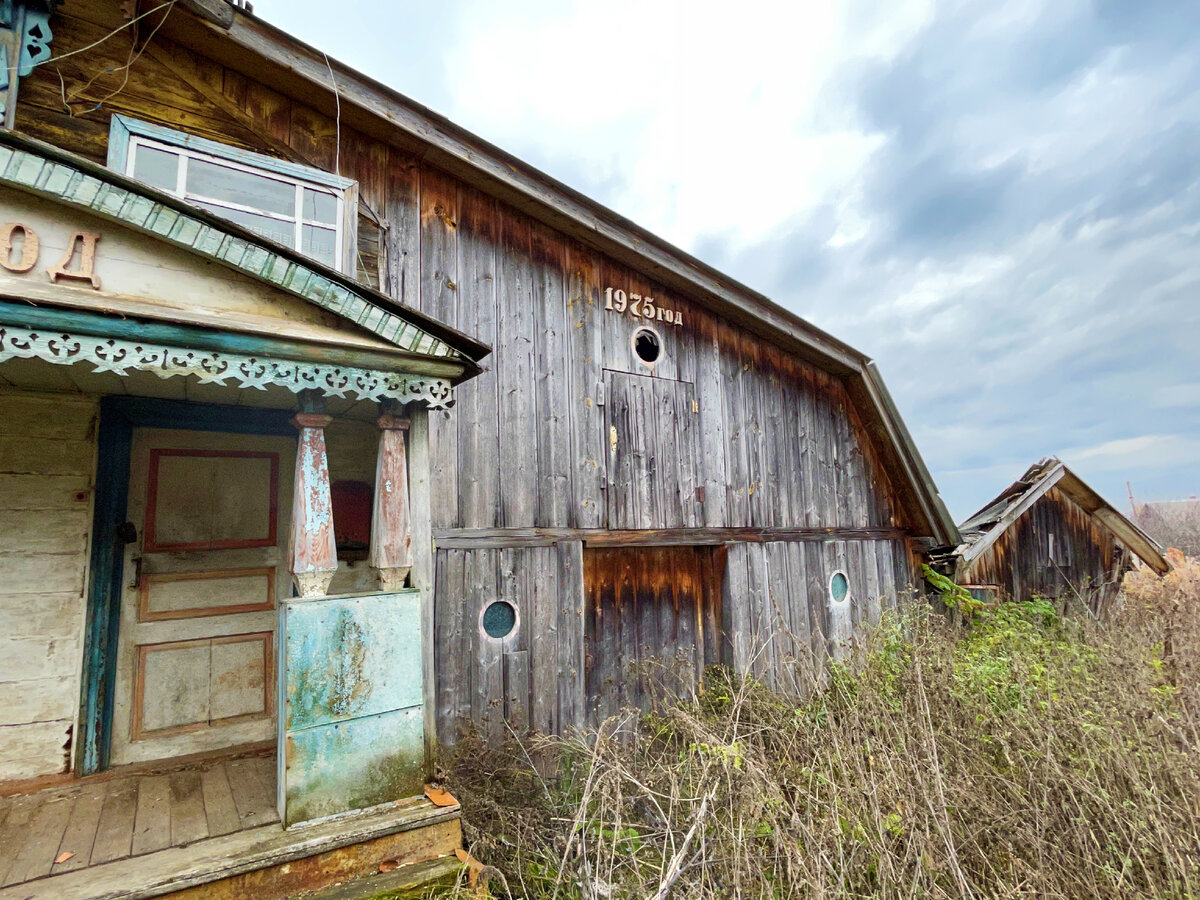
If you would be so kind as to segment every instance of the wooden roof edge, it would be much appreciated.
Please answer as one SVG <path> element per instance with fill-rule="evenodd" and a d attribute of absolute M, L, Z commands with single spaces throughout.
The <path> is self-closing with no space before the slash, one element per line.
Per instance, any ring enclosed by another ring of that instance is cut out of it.
<path fill-rule="evenodd" d="M 1159 574 L 1165 574 L 1170 568 L 1160 547 L 1135 524 L 1117 510 L 1058 459 L 1050 457 L 1029 468 L 1023 478 L 1028 476 L 1041 467 L 1045 467 L 1045 473 L 1032 483 L 1018 501 L 1010 506 L 996 522 L 976 541 L 960 546 L 959 555 L 965 568 L 998 540 L 1007 529 L 1053 487 L 1057 486 L 1090 515 L 1094 516 L 1133 552 Z"/>
<path fill-rule="evenodd" d="M 960 547 L 960 555 L 965 566 L 972 562 L 997 541 L 1007 528 L 1030 508 L 1053 486 L 1064 476 L 1065 468 L 1060 461 L 1055 460 L 1055 465 L 1051 466 L 1039 480 L 1033 483 L 1017 502 L 1009 506 L 997 521 L 978 540 Z"/>
<path fill-rule="evenodd" d="M 929 535 L 945 546 L 954 546 L 961 543 L 962 538 L 912 437 L 875 363 L 868 360 L 860 370 L 858 376 L 882 427 L 893 456 L 906 478 L 916 506 L 928 527 Z"/>
<path fill-rule="evenodd" d="M 190 29 L 169 21 L 163 30 L 170 38 L 207 54 L 217 53 L 228 42 L 332 97 L 331 70 L 345 121 L 348 103 L 426 148 L 428 161 L 504 199 L 523 198 L 529 202 L 520 206 L 540 221 L 625 263 L 635 262 L 647 275 L 695 292 L 704 304 L 821 366 L 832 374 L 844 376 L 866 363 L 869 357 L 763 295 L 617 213 L 384 84 L 336 60 L 261 18 L 237 8 L 228 28 L 196 16 Z"/>
<path fill-rule="evenodd" d="M 1149 566 L 1161 575 L 1171 570 L 1162 548 L 1137 525 L 1108 502 L 1070 469 L 1063 465 L 1064 476 L 1059 488 L 1103 524 Z"/>
<path fill-rule="evenodd" d="M 0 146 L 33 153 L 46 159 L 76 169 L 89 176 L 208 224 L 214 229 L 231 235 L 251 244 L 267 248 L 273 253 L 315 273 L 387 312 L 407 321 L 441 341 L 458 353 L 468 375 L 478 374 L 481 369 L 478 362 L 492 352 L 490 346 L 418 310 L 398 303 L 386 295 L 291 248 L 263 237 L 232 221 L 79 155 L 27 135 L 0 129 Z M 132 229 L 162 239 L 162 235 L 110 214 L 104 209 L 93 205 L 88 207 L 90 212 L 119 222 Z M 54 199 L 45 189 L 15 181 L 5 181 L 8 186 Z M 247 267 L 219 260 L 233 269 L 261 281 L 266 281 L 261 274 Z"/>

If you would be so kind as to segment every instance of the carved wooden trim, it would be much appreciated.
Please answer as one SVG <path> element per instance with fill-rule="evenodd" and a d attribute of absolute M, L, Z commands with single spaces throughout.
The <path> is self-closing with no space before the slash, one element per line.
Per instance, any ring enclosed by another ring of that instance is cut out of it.
<path fill-rule="evenodd" d="M 314 389 L 325 396 L 424 403 L 436 410 L 453 406 L 453 392 L 449 379 L 258 357 L 76 334 L 38 330 L 2 325 L 0 329 L 0 363 L 13 358 L 35 358 L 58 365 L 88 364 L 97 372 L 111 372 L 124 377 L 130 370 L 151 372 L 161 378 L 193 376 L 203 383 L 231 384 L 238 387 L 264 390 L 270 386 L 279 386 L 295 392 Z"/>
<path fill-rule="evenodd" d="M 194 618 L 271 610 L 275 608 L 275 583 L 276 571 L 274 567 L 265 566 L 255 568 L 227 569 L 197 572 L 151 573 L 143 575 L 139 585 L 138 622 L 144 622 Z M 190 607 L 182 609 L 155 612 L 149 609 L 149 590 L 151 585 L 179 581 L 195 581 L 227 577 L 256 576 L 265 576 L 267 580 L 267 599 L 260 603 L 210 607 Z"/>
<path fill-rule="evenodd" d="M 275 546 L 278 541 L 277 521 L 278 495 L 279 453 L 270 451 L 154 448 L 150 451 L 143 547 L 143 552 L 154 552 L 184 550 L 208 550 L 250 548 Z M 268 534 L 265 538 L 244 540 L 226 539 L 203 542 L 158 543 L 156 539 L 156 526 L 159 460 L 162 456 L 212 458 L 267 458 L 270 462 L 269 505 L 268 516 Z"/>

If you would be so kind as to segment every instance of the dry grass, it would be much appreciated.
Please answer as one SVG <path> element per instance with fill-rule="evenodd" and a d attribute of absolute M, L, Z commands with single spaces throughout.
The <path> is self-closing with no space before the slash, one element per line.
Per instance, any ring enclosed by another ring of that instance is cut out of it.
<path fill-rule="evenodd" d="M 606 723 L 599 733 L 561 740 L 539 739 L 493 748 L 465 737 L 452 764 L 451 788 L 462 801 L 473 854 L 503 875 L 490 880 L 495 894 L 529 898 L 794 897 L 1200 897 L 1200 700 L 1196 678 L 1200 641 L 1200 564 L 1178 560 L 1179 567 L 1164 580 L 1139 573 L 1107 623 L 1060 613 L 1046 602 L 1003 606 L 963 629 L 920 607 L 882 624 L 854 667 L 832 669 L 827 689 L 803 701 L 774 694 L 748 681 L 713 671 L 701 697 L 651 717 L 631 712 Z"/>

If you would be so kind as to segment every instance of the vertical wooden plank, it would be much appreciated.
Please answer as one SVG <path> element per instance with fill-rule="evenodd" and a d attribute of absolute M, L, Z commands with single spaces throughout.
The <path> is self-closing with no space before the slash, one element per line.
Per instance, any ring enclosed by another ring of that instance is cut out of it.
<path fill-rule="evenodd" d="M 419 405 L 409 408 L 410 427 L 408 453 L 412 551 L 413 566 L 410 575 L 410 585 L 421 593 L 423 727 L 426 746 L 427 764 L 431 759 L 438 726 L 437 671 L 435 667 L 435 645 L 438 638 L 436 629 L 434 551 L 432 528 L 431 496 L 433 489 L 431 477 L 429 410 Z"/>
<path fill-rule="evenodd" d="M 704 660 L 704 666 L 720 664 L 732 666 L 733 658 L 732 648 L 725 630 L 725 619 L 723 598 L 727 564 L 727 547 L 720 546 L 709 549 L 704 555 L 702 565 L 703 580 L 700 586 L 702 592 Z"/>
<path fill-rule="evenodd" d="M 136 778 L 112 784 L 105 798 L 92 850 L 91 865 L 97 865 L 130 856 L 133 828 L 136 812 L 138 783 Z"/>
<path fill-rule="evenodd" d="M 876 556 L 877 541 L 863 541 L 859 545 L 862 561 L 861 565 L 864 581 L 864 586 L 866 597 L 865 610 L 867 623 L 873 627 L 879 624 L 883 608 Z"/>
<path fill-rule="evenodd" d="M 748 450 L 749 437 L 743 366 L 749 365 L 741 359 L 738 333 L 722 322 L 718 327 L 720 346 L 720 362 L 723 390 L 727 477 L 726 495 L 727 501 L 727 527 L 747 527 L 751 525 L 750 512 L 750 478 Z"/>
<path fill-rule="evenodd" d="M 819 373 L 815 379 L 813 432 L 815 441 L 817 466 L 814 474 L 817 499 L 817 525 L 821 527 L 840 527 L 842 523 L 839 517 L 839 501 L 837 495 L 836 457 L 832 406 L 829 394 L 829 379 Z"/>
<path fill-rule="evenodd" d="M 70 818 L 58 849 L 58 855 L 69 852 L 74 855 L 60 863 L 54 864 L 50 874 L 58 874 L 89 866 L 98 825 L 109 784 L 105 782 L 92 782 L 81 786 L 79 794 L 72 809 Z"/>
<path fill-rule="evenodd" d="M 383 282 L 383 291 L 398 302 L 416 309 L 421 309 L 420 284 L 420 182 L 419 163 L 416 158 L 394 147 L 389 147 L 387 165 L 388 188 L 384 199 L 383 214 L 384 220 L 383 243 L 386 260 Z"/>
<path fill-rule="evenodd" d="M 457 326 L 458 256 L 457 251 L 458 203 L 456 182 L 449 176 L 432 167 L 423 166 L 420 173 L 420 278 L 422 311 L 452 326 Z M 456 523 L 458 508 L 458 479 L 457 416 L 454 410 L 430 411 L 430 455 L 434 490 L 430 499 L 434 527 L 453 527 Z"/>
<path fill-rule="evenodd" d="M 537 547 L 526 551 L 525 556 L 528 574 L 526 592 L 526 603 L 532 606 L 532 627 L 529 639 L 530 658 L 528 672 L 532 694 L 532 710 L 527 713 L 527 725 L 544 734 L 559 734 L 559 700 L 558 696 L 560 655 L 559 636 L 560 573 L 559 556 L 556 547 Z"/>
<path fill-rule="evenodd" d="M 677 386 L 675 382 L 648 378 L 646 385 L 653 401 L 647 409 L 654 420 L 656 439 L 650 450 L 651 457 L 647 468 L 646 481 L 651 486 L 650 499 L 652 506 L 650 517 L 651 527 L 662 528 L 678 528 L 684 525 L 684 515 L 682 489 L 681 452 L 679 444 L 679 433 L 683 425 L 678 404 Z"/>
<path fill-rule="evenodd" d="M 740 414 L 747 465 L 747 498 L 749 510 L 749 525 L 768 528 L 772 523 L 769 494 L 774 490 L 766 484 L 766 442 L 764 438 L 763 410 L 765 386 L 765 377 L 762 370 L 761 345 L 755 335 L 743 334 L 738 337 L 742 366 L 740 376 L 742 403 Z"/>
<path fill-rule="evenodd" d="M 793 661 L 790 676 L 790 688 L 799 693 L 807 693 L 813 686 L 812 628 L 807 593 L 808 588 L 803 545 L 799 542 L 785 544 L 784 561 L 788 590 L 788 601 L 792 626 L 792 640 L 789 645 Z"/>
<path fill-rule="evenodd" d="M 748 543 L 745 547 L 747 566 L 747 604 L 749 609 L 750 651 L 752 655 L 751 670 L 757 680 L 770 687 L 774 687 L 774 625 L 771 607 L 769 575 L 765 557 L 766 544 Z"/>
<path fill-rule="evenodd" d="M 807 596 L 815 676 L 820 686 L 825 683 L 829 641 L 830 626 L 828 620 L 828 581 L 821 543 L 807 542 L 803 546 Z"/>
<path fill-rule="evenodd" d="M 459 425 L 459 522 L 462 527 L 479 528 L 494 527 L 499 524 L 499 500 L 501 479 L 496 359 L 496 351 L 483 361 L 484 372 L 456 387 L 456 413 Z M 462 187 L 459 196 L 458 261 L 459 328 L 494 348 L 497 344 L 497 229 L 495 200 L 472 188 Z"/>
<path fill-rule="evenodd" d="M 338 136 L 334 121 L 312 108 L 301 103 L 293 102 L 290 109 L 290 145 L 301 155 L 316 167 L 332 172 L 341 167 L 335 165 L 338 147 Z"/>
<path fill-rule="evenodd" d="M 819 455 L 818 427 L 816 421 L 815 384 L 810 372 L 805 371 L 802 378 L 794 383 L 794 387 L 799 429 L 797 434 L 798 466 L 803 494 L 803 514 L 797 513 L 797 524 L 807 527 L 818 527 L 821 522 L 818 483 L 820 466 Z"/>
<path fill-rule="evenodd" d="M 557 686 L 559 731 L 583 728 L 585 721 L 585 685 L 584 604 L 583 543 L 578 541 L 560 543 L 555 547 L 558 564 L 559 591 L 557 597 L 559 608 Z"/>
<path fill-rule="evenodd" d="M 508 527 L 527 527 L 535 524 L 538 492 L 537 451 L 538 438 L 535 406 L 534 361 L 534 320 L 532 310 L 532 267 L 530 262 L 531 234 L 528 221 L 513 211 L 501 207 L 499 214 L 500 252 L 497 291 L 503 310 L 497 329 L 497 345 L 493 354 L 498 371 L 501 479 L 501 525 Z"/>
<path fill-rule="evenodd" d="M 534 320 L 535 354 L 535 412 L 538 424 L 537 458 L 539 481 L 537 523 L 543 526 L 564 527 L 568 524 L 575 465 L 571 456 L 570 399 L 570 369 L 567 362 L 568 345 L 567 336 L 568 327 L 564 278 L 565 254 L 562 238 L 544 226 L 536 223 L 531 230 L 531 245 L 533 268 L 533 293 L 531 311 Z"/>
<path fill-rule="evenodd" d="M 613 675 L 616 686 L 615 708 L 619 711 L 637 704 L 637 625 L 639 580 L 634 561 L 629 554 L 620 554 L 616 617 L 617 628 L 614 637 L 616 643 L 615 654 L 616 666 Z"/>
<path fill-rule="evenodd" d="M 131 854 L 135 856 L 165 848 L 172 841 L 171 822 L 171 780 L 167 775 L 142 777 L 139 787 Z"/>
<path fill-rule="evenodd" d="M 603 412 L 604 390 L 602 371 L 603 347 L 603 318 L 606 314 L 601 299 L 599 256 L 593 251 L 573 241 L 568 247 L 566 261 L 570 380 L 570 394 L 567 414 L 571 430 L 571 455 L 575 468 L 568 526 L 582 528 L 600 528 L 607 524 L 604 497 L 606 478 L 607 446 Z"/>
<path fill-rule="evenodd" d="M 698 461 L 699 425 L 699 406 L 696 400 L 694 385 L 690 382 L 680 382 L 675 385 L 675 398 L 677 441 L 677 480 L 682 527 L 698 528 L 703 518 L 703 504 L 697 499 L 697 490 L 702 478 Z"/>
<path fill-rule="evenodd" d="M 694 319 L 696 364 L 695 382 L 699 413 L 699 455 L 700 485 L 703 489 L 702 522 L 707 527 L 722 527 L 727 523 L 726 468 L 725 404 L 723 393 L 726 387 L 722 374 L 720 351 L 717 336 L 707 315 L 703 318 L 697 313 L 684 321 Z"/>
<path fill-rule="evenodd" d="M 748 546 L 745 542 L 728 545 L 726 569 L 723 585 L 724 628 L 732 650 L 732 668 L 739 674 L 754 674 L 751 670 L 751 650 L 753 646 L 753 635 L 750 611 L 752 605 L 748 571 Z"/>
<path fill-rule="evenodd" d="M 530 695 L 530 651 L 520 650 L 503 653 L 503 666 L 506 702 L 505 716 L 509 728 L 518 735 L 524 736 L 531 728 L 529 703 Z"/>
<path fill-rule="evenodd" d="M 240 820 L 226 773 L 225 762 L 205 768 L 201 774 L 201 787 L 208 833 L 213 837 L 234 832 L 240 829 Z"/>
<path fill-rule="evenodd" d="M 504 641 L 484 636 L 478 624 L 483 607 L 493 598 L 502 598 L 513 604 L 522 616 L 527 616 L 529 612 L 527 600 L 521 589 L 521 551 L 504 549 L 499 551 L 489 550 L 470 551 L 471 561 L 467 564 L 474 567 L 483 588 L 471 612 L 468 624 L 474 639 L 475 653 L 467 656 L 468 660 L 475 659 L 473 682 L 474 686 L 473 709 L 474 717 L 490 741 L 502 740 L 505 736 L 504 673 L 503 669 Z"/>
<path fill-rule="evenodd" d="M 433 635 L 437 683 L 436 692 L 436 727 L 439 742 L 449 745 L 455 741 L 459 710 L 458 693 L 461 689 L 460 663 L 462 655 L 462 614 L 467 602 L 464 583 L 464 550 L 437 550 L 436 556 L 435 624 Z"/>

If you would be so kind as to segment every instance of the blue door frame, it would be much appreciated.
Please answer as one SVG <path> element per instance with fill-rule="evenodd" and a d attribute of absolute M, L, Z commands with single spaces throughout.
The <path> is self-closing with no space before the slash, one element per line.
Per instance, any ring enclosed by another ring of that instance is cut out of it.
<path fill-rule="evenodd" d="M 132 434 L 135 426 L 295 437 L 296 430 L 290 423 L 293 411 L 195 403 L 135 397 L 111 396 L 101 398 L 95 494 L 81 696 L 81 737 L 75 748 L 75 770 L 77 775 L 90 775 L 109 767 L 125 541 L 121 537 L 126 520 Z"/>

